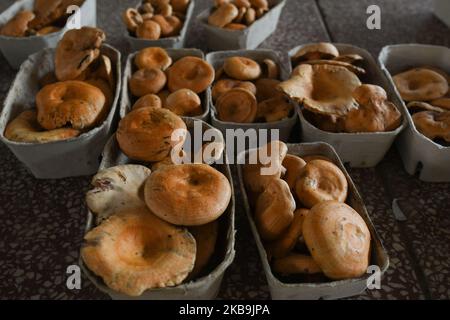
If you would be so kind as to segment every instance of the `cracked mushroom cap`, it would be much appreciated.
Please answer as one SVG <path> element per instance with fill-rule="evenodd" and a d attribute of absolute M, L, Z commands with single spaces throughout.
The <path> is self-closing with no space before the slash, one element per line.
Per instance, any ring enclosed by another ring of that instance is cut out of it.
<path fill-rule="evenodd" d="M 102 278 L 106 285 L 112 289 L 130 296 L 140 296 L 146 289 L 161 288 L 178 285 L 187 277 L 194 267 L 196 252 L 196 243 L 194 237 L 184 228 L 178 228 L 158 218 L 145 207 L 141 207 L 123 211 L 111 217 L 85 235 L 81 252 L 81 256 L 84 262 L 91 271 Z"/>
<path fill-rule="evenodd" d="M 321 42 L 322 43 L 317 43 L 309 45 L 304 46 L 296 52 L 292 58 L 292 62 L 296 63 L 307 60 L 311 60 L 332 59 L 339 57 L 339 52 L 337 48 L 333 44 L 329 43 Z"/>
<path fill-rule="evenodd" d="M 449 85 L 445 77 L 440 74 L 432 70 L 424 68 L 416 68 L 401 73 L 394 76 L 393 80 L 403 100 L 408 101 L 428 101 L 440 98 L 445 96 L 449 89 Z"/>
<path fill-rule="evenodd" d="M 124 210 L 145 206 L 143 195 L 143 189 L 144 183 L 147 178 L 151 174 L 151 170 L 146 167 L 141 165 L 127 164 L 108 168 L 100 171 L 93 177 L 91 184 L 94 188 L 90 190 L 86 193 L 86 202 L 89 208 L 97 217 L 97 221 L 101 221 L 115 214 Z"/>
<path fill-rule="evenodd" d="M 357 109 L 353 109 L 348 113 L 343 121 L 345 131 L 350 133 L 361 132 L 381 132 L 394 130 L 401 125 L 402 116 L 400 112 L 392 102 L 388 101 L 386 91 L 382 88 L 375 85 L 363 84 L 354 91 L 353 96 L 359 105 Z"/>
<path fill-rule="evenodd" d="M 0 35 L 14 37 L 23 37 L 26 33 L 29 28 L 28 23 L 34 19 L 35 15 L 32 11 L 24 10 L 19 12 L 9 21 L 5 25 L 0 28 Z"/>
<path fill-rule="evenodd" d="M 335 201 L 327 201 L 314 206 L 306 216 L 303 225 L 303 236 L 307 246 L 312 256 L 326 276 L 334 280 L 360 277 L 367 272 L 371 239 L 371 235 L 365 222 L 357 212 L 347 204 Z"/>
<path fill-rule="evenodd" d="M 89 27 L 84 27 L 80 29 L 74 29 L 67 31 L 57 45 L 55 55 L 55 73 L 59 81 L 71 80 L 75 79 L 81 75 L 88 67 L 100 54 L 100 48 L 105 38 L 105 33 L 100 29 Z"/>
<path fill-rule="evenodd" d="M 202 225 L 213 221 L 219 218 L 225 211 L 231 199 L 231 188 L 230 183 L 225 175 L 208 165 L 204 164 L 179 164 L 181 165 L 163 167 L 154 172 L 147 180 L 145 186 L 145 202 L 152 212 L 162 219 L 175 225 L 194 226 Z"/>
<path fill-rule="evenodd" d="M 279 84 L 278 88 L 288 96 L 301 104 L 309 111 L 320 114 L 342 116 L 346 114 L 351 110 L 358 107 L 353 97 L 354 90 L 362 84 L 356 75 L 343 67 L 328 65 L 311 65 L 305 64 L 298 67 L 290 79 Z"/>
<path fill-rule="evenodd" d="M 446 142 L 450 142 L 450 111 L 441 112 L 429 111 L 424 111 L 415 113 L 412 117 L 417 130 L 425 136 L 432 140 L 437 139 L 442 139 L 446 141 Z"/>

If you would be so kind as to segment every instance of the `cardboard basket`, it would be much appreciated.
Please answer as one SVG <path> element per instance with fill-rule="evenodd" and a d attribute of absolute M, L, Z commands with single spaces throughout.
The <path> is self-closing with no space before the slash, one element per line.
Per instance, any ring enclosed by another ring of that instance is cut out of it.
<path fill-rule="evenodd" d="M 398 92 L 392 79 L 392 75 L 405 71 L 409 68 L 425 66 L 434 66 L 446 71 L 450 75 L 450 49 L 445 47 L 428 45 L 414 44 L 398 44 L 384 47 L 380 53 L 379 60 L 382 68 L 390 82 L 401 104 L 406 111 L 406 118 L 409 125 L 402 133 L 396 143 L 397 147 L 402 158 L 405 169 L 411 175 L 418 173 L 421 180 L 431 182 L 443 182 L 450 181 L 450 147 L 446 147 L 434 142 L 418 132 L 404 102 Z"/>
<path fill-rule="evenodd" d="M 75 15 L 73 15 L 68 18 L 64 28 L 57 32 L 41 36 L 17 37 L 9 37 L 0 35 L 0 49 L 8 62 L 14 69 L 18 69 L 22 62 L 26 60 L 28 56 L 41 50 L 47 48 L 54 48 L 67 30 L 75 24 Z M 96 27 L 96 0 L 85 0 L 85 1 L 80 8 L 79 14 L 81 26 L 87 26 Z M 32 10 L 34 6 L 34 0 L 19 0 L 14 3 L 0 15 L 0 26 L 5 24 L 19 12 L 22 10 Z"/>
<path fill-rule="evenodd" d="M 323 283 L 285 283 L 281 281 L 273 274 L 263 245 L 255 224 L 251 207 L 250 207 L 243 178 L 243 165 L 238 165 L 239 182 L 244 201 L 244 205 L 257 246 L 269 286 L 272 299 L 281 300 L 281 299 L 290 300 L 335 299 L 353 296 L 362 293 L 366 288 L 368 279 L 371 274 L 367 274 L 360 278 L 327 282 Z M 347 178 L 349 191 L 347 201 L 348 204 L 359 213 L 366 223 L 371 234 L 371 250 L 370 265 L 378 265 L 382 274 L 386 271 L 389 265 L 389 258 L 377 233 L 370 219 L 368 212 L 360 195 L 344 166 L 335 151 L 329 144 L 323 143 L 303 143 L 301 144 L 288 144 L 288 153 L 302 157 L 308 155 L 321 155 L 330 159 L 340 168 Z M 249 151 L 239 154 L 239 158 L 241 162 Z"/>
<path fill-rule="evenodd" d="M 108 288 L 101 279 L 90 271 L 80 258 L 79 263 L 84 272 L 97 288 L 106 293 L 113 299 L 156 300 L 202 300 L 213 299 L 217 296 L 225 270 L 230 266 L 233 261 L 235 254 L 234 246 L 235 240 L 234 212 L 235 208 L 235 200 L 233 188 L 233 182 L 225 151 L 224 152 L 224 164 L 218 164 L 214 165 L 216 169 L 223 173 L 229 180 L 232 190 L 232 197 L 228 207 L 224 213 L 220 218 L 218 245 L 216 245 L 216 252 L 220 252 L 213 263 L 211 273 L 186 283 L 173 287 L 147 290 L 140 297 L 131 297 Z M 130 159 L 121 152 L 115 137 L 113 135 L 104 149 L 102 162 L 99 170 L 122 164 L 134 163 Z M 184 119 L 192 137 L 196 120 L 201 122 L 203 130 L 211 129 L 217 130 L 201 120 L 191 119 Z M 88 209 L 88 216 L 86 228 L 86 232 L 95 227 L 95 217 Z M 219 135 L 223 144 L 223 136 Z"/>
<path fill-rule="evenodd" d="M 276 30 L 279 19 L 286 2 L 286 0 L 268 0 L 273 5 L 267 13 L 244 30 L 230 30 L 213 26 L 208 24 L 208 18 L 214 8 L 207 9 L 200 13 L 197 18 L 205 30 L 207 39 L 207 45 L 210 50 L 227 50 L 250 49 L 255 49 Z"/>
<path fill-rule="evenodd" d="M 302 141 L 309 142 L 323 141 L 333 146 L 336 151 L 343 162 L 348 164 L 352 167 L 374 167 L 382 160 L 399 133 L 403 130 L 407 123 L 406 116 L 407 112 L 398 98 L 392 85 L 387 79 L 372 56 L 365 50 L 358 47 L 346 44 L 334 44 L 342 55 L 352 53 L 360 55 L 364 58 L 364 67 L 367 73 L 364 77 L 364 82 L 381 86 L 387 93 L 388 99 L 394 103 L 402 114 L 403 118 L 402 125 L 393 131 L 387 132 L 363 133 L 334 133 L 321 130 L 309 122 L 303 115 L 301 108 L 297 108 L 301 126 Z M 306 45 L 302 45 L 290 50 L 289 54 L 291 57 L 301 48 Z"/>
<path fill-rule="evenodd" d="M 35 97 L 40 89 L 38 81 L 49 72 L 54 70 L 54 49 L 46 49 L 30 56 L 22 65 L 5 99 L 3 109 L 0 115 L 0 138 L 23 164 L 27 167 L 36 178 L 45 179 L 52 179 L 88 175 L 96 173 L 100 162 L 100 156 L 104 146 L 112 132 L 114 123 L 116 119 L 116 108 L 118 103 L 121 85 L 121 63 L 120 52 L 108 45 L 103 45 L 100 51 L 111 59 L 116 82 L 114 99 L 109 114 L 102 124 L 74 138 L 46 143 L 28 143 L 11 141 L 5 138 L 4 133 L 7 124 L 23 111 L 35 107 Z"/>

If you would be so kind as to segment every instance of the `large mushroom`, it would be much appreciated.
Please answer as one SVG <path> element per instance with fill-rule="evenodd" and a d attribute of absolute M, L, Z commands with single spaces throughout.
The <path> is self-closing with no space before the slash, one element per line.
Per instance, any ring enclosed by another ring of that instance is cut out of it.
<path fill-rule="evenodd" d="M 95 187 L 86 193 L 86 202 L 89 208 L 97 217 L 97 221 L 101 221 L 121 211 L 145 206 L 143 195 L 143 188 L 145 180 L 150 176 L 151 170 L 146 167 L 141 165 L 128 164 L 126 165 L 120 165 L 102 170 L 93 177 L 91 185 Z"/>
<path fill-rule="evenodd" d="M 81 252 L 81 256 L 84 262 L 91 271 L 102 278 L 108 287 L 119 292 L 132 296 L 138 296 L 148 289 L 179 285 L 193 269 L 196 255 L 196 243 L 194 237 L 184 228 L 178 228 L 160 219 L 154 215 L 145 207 L 128 209 L 113 216 L 86 234 Z"/>
<path fill-rule="evenodd" d="M 55 56 L 55 73 L 59 81 L 71 80 L 75 79 L 81 75 L 88 67 L 100 54 L 100 47 L 105 39 L 105 33 L 100 29 L 89 27 L 84 27 L 80 29 L 73 29 L 66 32 L 57 46 Z"/>
<path fill-rule="evenodd" d="M 279 84 L 278 88 L 288 96 L 303 105 L 305 109 L 318 114 L 342 116 L 346 115 L 351 110 L 357 108 L 357 104 L 353 97 L 354 90 L 362 84 L 356 75 L 343 67 L 328 65 L 313 65 L 303 64 L 297 68 L 290 79 Z"/>

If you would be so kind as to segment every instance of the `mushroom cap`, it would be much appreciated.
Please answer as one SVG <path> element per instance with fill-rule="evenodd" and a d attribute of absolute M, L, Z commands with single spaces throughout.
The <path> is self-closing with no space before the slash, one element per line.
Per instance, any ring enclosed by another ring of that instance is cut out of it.
<path fill-rule="evenodd" d="M 273 270 L 278 273 L 284 275 L 312 274 L 322 273 L 322 270 L 313 258 L 313 257 L 307 255 L 295 253 L 292 253 L 287 256 L 280 258 L 274 260 L 273 265 Z"/>
<path fill-rule="evenodd" d="M 157 14 L 152 17 L 151 20 L 155 22 L 160 26 L 161 30 L 161 36 L 164 37 L 169 37 L 176 36 L 180 31 L 183 25 L 183 23 L 178 17 L 174 16 L 165 16 L 161 14 Z"/>
<path fill-rule="evenodd" d="M 223 3 L 216 9 L 212 12 L 208 18 L 208 24 L 221 28 L 230 23 L 238 16 L 239 12 L 238 8 L 233 4 L 231 3 Z"/>
<path fill-rule="evenodd" d="M 263 73 L 265 76 L 265 78 L 274 79 L 278 79 L 279 77 L 280 72 L 279 67 L 277 63 L 271 59 L 264 59 L 263 62 L 264 69 Z"/>
<path fill-rule="evenodd" d="M 176 225 L 193 226 L 202 225 L 213 221 L 220 217 L 225 211 L 231 199 L 231 188 L 230 183 L 226 177 L 220 172 L 206 164 L 179 164 L 181 165 L 163 167 L 153 173 L 147 181 L 145 185 L 145 200 L 147 205 L 158 217 Z"/>
<path fill-rule="evenodd" d="M 172 134 L 179 129 L 186 131 L 186 126 L 182 119 L 167 109 L 161 108 L 139 108 L 128 113 L 119 123 L 116 138 L 121 149 L 126 155 L 132 159 L 153 162 L 160 161 L 166 157 L 174 146 L 184 142 L 185 136 L 181 137 L 183 141 L 176 141 L 172 140 Z"/>
<path fill-rule="evenodd" d="M 331 162 L 319 159 L 310 161 L 303 167 L 297 180 L 295 189 L 297 197 L 306 208 L 312 208 L 317 204 L 324 201 L 335 200 L 343 203 L 346 200 L 348 191 L 348 183 L 344 174 L 341 169 Z"/>
<path fill-rule="evenodd" d="M 280 121 L 284 119 L 289 117 L 293 108 L 292 104 L 284 97 L 274 97 L 261 102 L 257 105 L 257 109 L 256 118 L 259 119 L 264 119 L 265 122 L 273 122 Z"/>
<path fill-rule="evenodd" d="M 172 6 L 174 11 L 177 12 L 185 13 L 186 12 L 190 2 L 190 0 L 171 0 L 171 2 L 170 2 Z"/>
<path fill-rule="evenodd" d="M 179 89 L 168 96 L 166 100 L 165 108 L 169 109 L 174 113 L 180 116 L 196 116 L 202 113 L 201 100 L 199 96 L 196 93 L 189 89 Z"/>
<path fill-rule="evenodd" d="M 84 262 L 91 271 L 102 278 L 107 286 L 116 291 L 132 296 L 140 296 L 146 289 L 161 288 L 178 285 L 185 279 L 194 267 L 196 252 L 196 245 L 194 237 L 185 229 L 176 227 L 160 219 L 144 207 L 125 210 L 111 217 L 85 235 L 81 252 L 81 256 Z"/>
<path fill-rule="evenodd" d="M 257 103 L 256 98 L 253 93 L 245 89 L 239 88 L 234 88 L 229 90 L 220 96 L 217 100 L 215 105 L 218 113 L 218 117 L 221 121 L 239 123 L 252 123 L 255 119 L 257 111 Z"/>
<path fill-rule="evenodd" d="M 286 155 L 288 150 L 287 145 L 281 141 L 272 141 L 258 149 L 250 150 L 248 156 L 248 160 L 244 166 L 243 171 L 243 176 L 246 187 L 252 193 L 258 194 L 262 192 L 269 181 L 275 178 L 280 178 L 284 170 L 282 166 L 282 162 Z M 275 169 L 270 172 L 262 172 L 263 168 L 271 168 Z"/>
<path fill-rule="evenodd" d="M 251 82 L 249 81 L 242 81 L 230 79 L 223 79 L 216 81 L 217 82 L 213 85 L 211 93 L 213 101 L 215 101 L 223 94 L 234 88 L 240 88 L 245 89 L 249 91 L 255 95 L 257 92 L 256 86 Z"/>
<path fill-rule="evenodd" d="M 194 226 L 189 228 L 189 232 L 193 235 L 196 241 L 197 248 L 196 253 L 195 265 L 188 278 L 190 279 L 194 279 L 200 275 L 204 270 L 214 253 L 219 231 L 219 225 L 218 220 L 216 220 L 207 224 L 199 226 Z"/>
<path fill-rule="evenodd" d="M 161 69 L 157 68 L 151 68 L 149 69 L 140 69 L 134 73 L 129 80 L 129 84 L 130 90 L 134 96 L 139 97 L 149 94 L 155 94 L 162 90 L 165 86 L 167 82 L 167 78 L 165 73 Z"/>
<path fill-rule="evenodd" d="M 99 222 L 115 214 L 125 210 L 146 206 L 143 197 L 143 188 L 145 180 L 150 176 L 151 170 L 144 166 L 131 164 L 120 165 L 101 170 L 92 178 L 91 184 L 94 188 L 90 190 L 86 193 L 86 202 L 88 207 L 97 217 L 97 221 Z"/>
<path fill-rule="evenodd" d="M 362 84 L 356 75 L 343 67 L 328 65 L 311 65 L 305 64 L 299 66 L 296 71 L 290 79 L 279 84 L 278 88 L 291 98 L 303 105 L 306 109 L 319 114 L 343 116 L 353 109 L 357 107 L 356 103 L 353 97 L 354 90 Z"/>
<path fill-rule="evenodd" d="M 339 52 L 337 48 L 333 44 L 329 43 L 321 42 L 322 43 L 317 43 L 304 46 L 297 51 L 292 58 L 293 62 L 298 62 L 306 60 L 329 59 L 335 58 L 339 56 Z"/>
<path fill-rule="evenodd" d="M 100 54 L 100 48 L 105 38 L 105 33 L 100 29 L 89 27 L 83 27 L 80 29 L 72 29 L 66 32 L 63 37 L 59 42 L 56 48 L 55 55 L 55 73 L 59 81 L 71 80 L 75 79 L 81 75 L 88 67 Z"/>
<path fill-rule="evenodd" d="M 245 81 L 255 80 L 261 76 L 262 72 L 260 65 L 257 62 L 250 58 L 234 56 L 234 57 L 225 58 L 224 62 L 223 67 L 226 74 L 233 79 Z"/>
<path fill-rule="evenodd" d="M 410 113 L 414 114 L 414 113 L 422 111 L 433 111 L 442 112 L 446 111 L 444 109 L 426 102 L 418 101 L 410 101 L 412 102 L 408 102 L 407 107 Z"/>
<path fill-rule="evenodd" d="M 26 33 L 29 28 L 28 26 L 29 22 L 35 18 L 35 14 L 31 11 L 27 10 L 23 10 L 18 12 L 15 16 L 4 25 L 0 29 L 0 35 L 14 37 L 23 37 Z"/>
<path fill-rule="evenodd" d="M 306 162 L 301 158 L 297 156 L 289 154 L 287 154 L 283 160 L 282 162 L 282 166 L 286 169 L 286 172 L 283 178 L 288 184 L 291 190 L 295 189 L 296 182 L 298 177 L 299 177 L 301 170 L 306 164 Z"/>
<path fill-rule="evenodd" d="M 412 117 L 417 130 L 422 134 L 432 140 L 437 139 L 442 139 L 446 141 L 446 142 L 450 142 L 450 111 L 441 112 L 429 111 L 424 111 L 415 113 Z"/>
<path fill-rule="evenodd" d="M 151 20 L 144 20 L 142 23 L 137 26 L 136 30 L 136 34 L 137 38 L 143 39 L 154 40 L 158 40 L 163 34 L 163 32 L 160 24 L 155 21 Z"/>
<path fill-rule="evenodd" d="M 27 110 L 20 114 L 7 125 L 4 134 L 7 139 L 18 142 L 37 143 L 43 143 L 68 139 L 78 136 L 81 131 L 71 128 L 61 128 L 59 129 L 42 131 L 42 129 L 37 121 L 37 115 L 35 111 L 31 110 Z"/>
<path fill-rule="evenodd" d="M 304 64 L 315 65 L 330 65 L 343 67 L 347 69 L 357 75 L 362 75 L 366 74 L 366 70 L 362 68 L 343 61 L 331 60 L 323 60 L 317 59 L 319 60 L 310 60 L 303 62 L 300 63 L 300 65 Z M 293 72 L 295 75 L 296 71 L 294 68 Z"/>
<path fill-rule="evenodd" d="M 393 130 L 400 126 L 402 117 L 401 113 L 393 103 L 387 100 L 387 95 L 384 89 L 375 85 L 364 84 L 354 90 L 353 97 L 359 105 L 359 107 L 348 112 L 344 120 L 344 127 L 346 132 L 380 132 Z"/>
<path fill-rule="evenodd" d="M 398 74 L 393 77 L 393 80 L 403 100 L 408 101 L 429 101 L 443 97 L 448 92 L 449 88 L 447 80 L 441 75 L 433 70 L 422 68 L 416 68 Z"/>
<path fill-rule="evenodd" d="M 251 6 L 258 9 L 267 10 L 269 9 L 269 4 L 267 0 L 249 0 Z"/>
<path fill-rule="evenodd" d="M 73 128 L 81 130 L 91 128 L 99 122 L 103 114 L 106 98 L 100 89 L 90 84 L 80 81 L 64 81 L 51 84 L 46 86 L 39 91 L 36 96 L 36 103 L 38 114 L 38 122 L 44 128 L 50 130 L 63 127 L 70 123 Z"/>
<path fill-rule="evenodd" d="M 441 109 L 450 111 L 450 97 L 446 98 L 441 98 L 430 101 L 430 104 L 436 107 L 441 108 Z"/>
<path fill-rule="evenodd" d="M 295 201 L 286 182 L 280 179 L 274 178 L 267 183 L 264 190 L 257 199 L 255 210 L 255 223 L 260 235 L 262 239 L 269 241 L 275 240 L 279 237 L 286 231 L 293 220 L 294 216 L 293 213 L 295 209 L 296 205 Z"/>
<path fill-rule="evenodd" d="M 311 209 L 308 215 L 306 215 L 303 225 L 303 236 L 307 246 L 312 256 L 326 276 L 334 280 L 353 278 L 359 277 L 366 273 L 369 261 L 369 256 L 371 235 L 365 222 L 357 212 L 347 204 L 335 201 L 327 201 L 318 204 Z"/>
<path fill-rule="evenodd" d="M 175 62 L 167 71 L 168 83 L 168 87 L 171 92 L 173 92 L 183 88 L 186 88 L 191 90 L 198 94 L 206 90 L 211 85 L 214 80 L 214 76 L 215 72 L 213 67 L 203 59 L 192 56 L 186 56 Z"/>
<path fill-rule="evenodd" d="M 172 60 L 165 49 L 160 47 L 148 47 L 150 48 L 145 48 L 139 51 L 136 55 L 134 61 L 136 65 L 139 69 L 148 68 L 158 68 L 164 71 L 172 64 Z"/>
<path fill-rule="evenodd" d="M 344 54 L 339 56 L 332 59 L 335 61 L 339 61 L 344 62 L 351 64 L 355 64 L 355 63 L 363 61 L 364 59 L 363 57 L 357 54 Z"/>
<path fill-rule="evenodd" d="M 133 8 L 129 8 L 124 11 L 122 15 L 122 19 L 125 24 L 127 28 L 130 32 L 136 32 L 138 26 L 142 24 L 144 20 L 143 20 L 142 16 L 137 9 Z"/>
<path fill-rule="evenodd" d="M 139 98 L 134 104 L 131 110 L 147 107 L 162 108 L 162 102 L 159 96 L 154 94 L 148 94 Z"/>
<path fill-rule="evenodd" d="M 269 244 L 267 248 L 267 252 L 269 259 L 274 258 L 282 258 L 288 255 L 294 248 L 297 243 L 299 238 L 303 236 L 303 223 L 306 216 L 310 210 L 301 208 L 294 211 L 293 215 L 294 215 L 293 219 L 287 230 L 277 239 L 273 242 Z"/>

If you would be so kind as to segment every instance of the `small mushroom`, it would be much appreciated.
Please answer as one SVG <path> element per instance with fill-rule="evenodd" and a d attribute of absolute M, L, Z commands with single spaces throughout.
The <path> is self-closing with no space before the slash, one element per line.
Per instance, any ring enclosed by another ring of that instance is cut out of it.
<path fill-rule="evenodd" d="M 158 96 L 154 94 L 148 94 L 139 98 L 134 104 L 132 108 L 132 110 L 148 107 L 158 108 L 162 108 L 162 102 L 159 96 Z"/>
<path fill-rule="evenodd" d="M 172 92 L 185 88 L 193 91 L 198 94 L 206 90 L 214 80 L 215 74 L 214 68 L 206 61 L 198 57 L 190 56 L 186 56 L 177 61 L 167 70 L 168 84 L 168 89 Z"/>
<path fill-rule="evenodd" d="M 272 179 L 265 187 L 264 191 L 259 196 L 256 203 L 255 212 L 255 224 L 262 239 L 269 241 L 275 240 L 286 231 L 293 220 L 295 207 L 296 206 L 295 201 L 286 182 L 280 179 Z"/>
<path fill-rule="evenodd" d="M 80 131 L 72 128 L 63 128 L 51 130 L 43 130 L 37 121 L 37 115 L 35 111 L 27 110 L 20 114 L 7 125 L 4 134 L 5 138 L 11 141 L 30 143 L 43 143 L 68 139 L 76 137 L 80 134 Z"/>
<path fill-rule="evenodd" d="M 179 89 L 168 96 L 164 107 L 168 109 L 174 113 L 180 116 L 197 116 L 202 113 L 201 100 L 199 96 L 196 93 L 189 89 Z"/>
<path fill-rule="evenodd" d="M 217 81 L 212 88 L 212 97 L 213 101 L 216 101 L 221 95 L 230 90 L 234 88 L 240 88 L 245 89 L 249 91 L 255 95 L 257 91 L 256 87 L 252 82 L 248 81 L 243 81 L 228 79 L 223 79 L 218 81 Z"/>
<path fill-rule="evenodd" d="M 311 65 L 305 64 L 299 66 L 290 79 L 279 84 L 278 88 L 288 96 L 298 102 L 311 112 L 328 115 L 342 116 L 346 114 L 351 110 L 357 108 L 357 104 L 353 97 L 354 90 L 362 84 L 356 75 L 343 67 L 328 65 Z"/>
<path fill-rule="evenodd" d="M 284 97 L 283 93 L 278 90 L 277 91 L 277 86 L 282 82 L 280 81 L 275 79 L 261 78 L 255 82 L 256 90 L 256 97 L 259 102 L 261 102 L 268 99 L 276 97 Z"/>
<path fill-rule="evenodd" d="M 146 20 L 142 22 L 144 23 L 139 24 L 136 30 L 136 35 L 138 38 L 152 40 L 157 40 L 161 37 L 162 33 L 162 30 L 160 24 L 152 20 Z M 154 16 L 150 18 L 154 20 Z"/>
<path fill-rule="evenodd" d="M 148 68 L 158 68 L 164 71 L 172 64 L 172 59 L 164 48 L 156 47 L 150 47 L 140 50 L 136 55 L 134 61 L 136 65 L 139 69 Z"/>
<path fill-rule="evenodd" d="M 298 177 L 299 177 L 301 169 L 306 165 L 306 162 L 301 158 L 297 156 L 289 154 L 287 154 L 285 158 L 283 160 L 282 165 L 286 170 L 286 172 L 283 178 L 288 184 L 290 188 L 292 191 L 295 189 L 295 185 Z"/>
<path fill-rule="evenodd" d="M 257 111 L 257 102 L 256 98 L 253 93 L 245 89 L 239 88 L 234 88 L 229 90 L 223 94 L 218 98 L 215 106 L 218 114 L 218 118 L 222 121 L 226 122 L 241 123 L 252 123 L 255 119 Z"/>
<path fill-rule="evenodd" d="M 238 15 L 233 21 L 233 23 L 242 24 L 244 21 L 245 15 L 247 11 L 247 8 L 245 7 L 241 7 L 239 8 L 238 9 Z M 225 26 L 225 27 L 229 25 L 230 25 L 230 23 Z"/>
<path fill-rule="evenodd" d="M 275 97 L 263 101 L 258 104 L 257 107 L 256 119 L 262 119 L 266 122 L 273 122 L 280 121 L 284 119 L 289 117 L 293 108 L 289 101 L 288 101 L 283 97 Z"/>
<path fill-rule="evenodd" d="M 304 46 L 296 52 L 292 58 L 293 63 L 296 64 L 302 61 L 314 60 L 318 60 L 333 59 L 339 56 L 339 51 L 334 45 L 330 43 L 326 43 L 322 42 L 323 43 L 318 43 Z"/>
<path fill-rule="evenodd" d="M 412 117 L 416 128 L 419 132 L 428 138 L 432 140 L 438 139 L 442 139 L 447 142 L 450 142 L 450 111 L 441 112 L 431 111 L 424 111 L 415 113 Z"/>
<path fill-rule="evenodd" d="M 105 38 L 105 33 L 100 29 L 89 27 L 84 27 L 80 29 L 74 29 L 67 31 L 57 45 L 55 55 L 55 73 L 59 81 L 72 80 L 80 76 L 100 54 L 100 48 Z"/>
<path fill-rule="evenodd" d="M 252 7 L 263 10 L 268 10 L 269 8 L 269 4 L 267 0 L 249 0 L 249 3 L 250 1 Z"/>
<path fill-rule="evenodd" d="M 250 8 L 251 6 L 251 4 L 249 0 L 234 0 L 234 5 L 239 8 Z"/>
<path fill-rule="evenodd" d="M 184 13 L 186 12 L 188 7 L 190 3 L 190 0 L 171 0 L 171 4 L 175 12 Z"/>
<path fill-rule="evenodd" d="M 209 24 L 217 27 L 222 28 L 226 25 L 233 22 L 234 19 L 238 17 L 239 13 L 239 12 L 238 8 L 234 5 L 230 3 L 222 3 L 218 8 L 214 10 L 210 16 L 208 18 L 208 22 Z"/>
<path fill-rule="evenodd" d="M 0 28 L 0 35 L 12 37 L 24 37 L 29 28 L 28 24 L 35 18 L 35 14 L 31 11 L 25 10 L 19 12 L 10 20 Z"/>
<path fill-rule="evenodd" d="M 245 81 L 254 80 L 260 77 L 262 72 L 260 65 L 255 61 L 249 58 L 243 57 L 235 56 L 233 57 L 229 57 L 225 59 L 223 66 L 225 73 L 230 77 L 234 79 L 239 80 Z"/>
<path fill-rule="evenodd" d="M 387 95 L 383 88 L 373 85 L 364 84 L 354 90 L 353 97 L 359 105 L 359 107 L 348 112 L 344 121 L 344 127 L 346 132 L 376 132 L 391 131 L 400 126 L 402 117 L 400 112 L 393 103 L 387 100 Z"/>
<path fill-rule="evenodd" d="M 133 33 L 137 31 L 138 26 L 142 24 L 143 23 L 143 19 L 139 11 L 133 8 L 129 8 L 123 12 L 122 18 L 128 30 Z"/>
<path fill-rule="evenodd" d="M 154 14 L 155 10 L 151 4 L 152 3 L 146 2 L 148 3 L 143 3 L 140 7 L 139 5 L 138 11 L 141 15 L 146 14 Z"/>
<path fill-rule="evenodd" d="M 180 19 L 175 16 L 164 16 L 160 14 L 158 15 L 154 15 L 151 19 L 159 25 L 161 29 L 161 36 L 164 37 L 170 37 L 178 35 L 182 27 L 182 23 Z"/>
<path fill-rule="evenodd" d="M 263 73 L 265 76 L 265 78 L 274 79 L 278 79 L 279 77 L 279 72 L 280 74 L 279 68 L 276 62 L 271 59 L 264 59 L 263 62 L 264 67 L 264 71 Z"/>
<path fill-rule="evenodd" d="M 441 98 L 448 92 L 449 86 L 447 81 L 443 76 L 436 72 L 429 69 L 420 68 L 416 68 L 401 73 L 394 76 L 393 80 L 403 100 L 408 101 L 428 101 Z"/>
<path fill-rule="evenodd" d="M 162 90 L 166 84 L 167 80 L 165 73 L 161 69 L 155 68 L 151 68 L 149 69 L 141 69 L 135 72 L 130 79 L 129 82 L 130 89 L 133 95 L 137 97 L 141 97 L 148 94 L 155 94 Z"/>
<path fill-rule="evenodd" d="M 131 164 L 120 165 L 101 170 L 92 178 L 91 184 L 94 188 L 90 190 L 86 193 L 86 202 L 89 209 L 97 216 L 97 222 L 100 222 L 124 210 L 138 208 L 145 206 L 143 195 L 143 187 L 146 180 L 151 175 L 151 170 L 144 166 Z"/>

